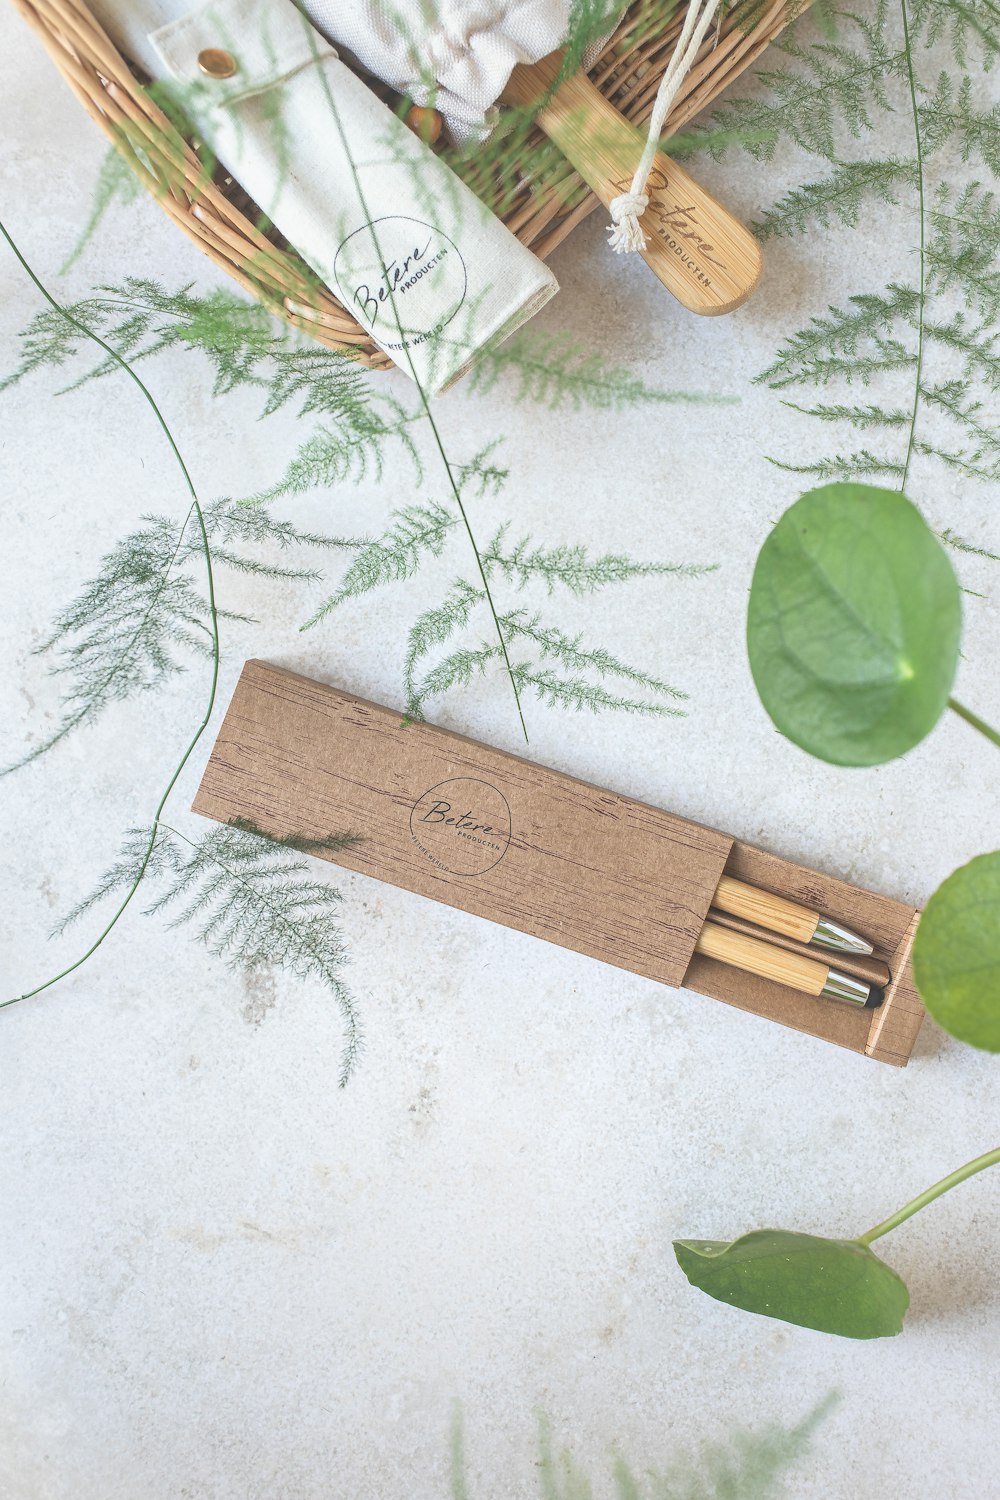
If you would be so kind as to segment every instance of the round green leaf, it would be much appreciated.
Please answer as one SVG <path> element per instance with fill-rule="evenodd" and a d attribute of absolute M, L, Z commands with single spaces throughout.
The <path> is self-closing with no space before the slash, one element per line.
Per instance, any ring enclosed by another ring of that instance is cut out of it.
<path fill-rule="evenodd" d="M 877 765 L 907 752 L 932 729 L 946 706 L 957 666 L 961 620 L 960 590 L 946 553 L 915 507 L 899 493 L 862 484 L 831 484 L 805 494 L 785 512 L 761 549 L 752 581 L 747 624 L 747 641 L 752 675 L 763 705 L 781 733 L 816 757 L 840 765 Z"/>
<path fill-rule="evenodd" d="M 903 1280 L 869 1249 L 853 1241 L 837 1240 L 782 1230 L 755 1230 L 732 1242 L 674 1241 L 676 1259 L 690 1282 L 714 1298 L 748 1311 L 849 1338 L 868 1339 L 899 1334 L 910 1298 Z"/>
<path fill-rule="evenodd" d="M 1000 1052 L 1000 851 L 977 857 L 948 877 L 931 898 L 921 918 L 913 949 L 913 977 L 929 1012 L 944 1029 L 962 1041 L 992 1052 Z"/>

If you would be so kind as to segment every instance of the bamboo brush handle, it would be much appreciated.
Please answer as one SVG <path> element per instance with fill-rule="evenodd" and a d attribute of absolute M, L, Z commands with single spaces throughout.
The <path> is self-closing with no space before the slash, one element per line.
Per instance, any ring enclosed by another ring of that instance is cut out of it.
<path fill-rule="evenodd" d="M 688 309 L 700 315 L 718 315 L 735 309 L 748 297 L 760 278 L 762 264 L 759 246 L 747 229 L 672 159 L 658 152 L 646 187 L 650 203 L 640 222 L 648 241 L 642 256 L 664 286 Z M 629 188 L 644 144 L 640 135 L 582 72 L 562 82 L 536 115 L 537 124 L 569 160 L 605 206 Z M 560 54 L 553 54 L 536 64 L 515 67 L 502 97 L 506 103 L 529 107 L 550 89 L 558 73 Z"/>
<path fill-rule="evenodd" d="M 819 921 L 819 913 L 775 894 L 765 891 L 724 875 L 720 881 L 711 904 L 724 912 L 804 943 L 810 942 L 814 935 Z"/>
<path fill-rule="evenodd" d="M 696 944 L 696 952 L 747 972 L 814 996 L 820 996 L 827 981 L 829 970 L 828 964 L 777 947 L 739 932 L 709 922 L 704 926 Z"/>

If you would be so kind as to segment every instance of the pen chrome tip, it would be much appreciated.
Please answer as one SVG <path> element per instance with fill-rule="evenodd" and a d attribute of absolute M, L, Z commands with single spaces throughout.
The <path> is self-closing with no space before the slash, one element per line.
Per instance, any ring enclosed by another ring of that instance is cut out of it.
<path fill-rule="evenodd" d="M 828 972 L 827 979 L 820 993 L 822 997 L 833 999 L 864 1007 L 870 1003 L 875 986 L 851 977 L 831 968 Z"/>
<path fill-rule="evenodd" d="M 872 955 L 874 946 L 855 933 L 825 917 L 821 916 L 814 933 L 810 941 L 836 951 L 860 955 Z"/>

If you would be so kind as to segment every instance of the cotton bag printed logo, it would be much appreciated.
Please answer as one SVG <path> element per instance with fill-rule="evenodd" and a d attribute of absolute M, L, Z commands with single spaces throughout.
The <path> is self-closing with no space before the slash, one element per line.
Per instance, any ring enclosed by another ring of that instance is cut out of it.
<path fill-rule="evenodd" d="M 467 876 L 486 873 L 504 858 L 511 842 L 511 812 L 505 796 L 492 784 L 473 778 L 454 778 L 435 785 L 416 800 L 410 815 L 410 832 L 416 846 L 435 866 L 452 874 Z"/>
<path fill-rule="evenodd" d="M 414 347 L 436 337 L 457 314 L 467 296 L 467 270 L 461 254 L 453 240 L 430 223 L 408 216 L 397 215 L 378 218 L 353 231 L 340 245 L 334 263 L 334 276 L 344 303 L 386 350 Z"/>

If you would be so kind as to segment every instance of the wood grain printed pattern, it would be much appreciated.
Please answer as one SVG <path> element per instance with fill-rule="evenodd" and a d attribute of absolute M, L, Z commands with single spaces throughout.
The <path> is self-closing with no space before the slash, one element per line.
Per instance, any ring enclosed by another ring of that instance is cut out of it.
<path fill-rule="evenodd" d="M 195 798 L 194 810 L 224 823 L 243 818 L 274 838 L 358 833 L 361 843 L 328 856 L 334 863 L 673 986 L 684 987 L 893 1065 L 906 1065 L 924 1014 L 908 960 L 918 917 L 913 907 L 784 860 L 699 824 L 424 723 L 403 724 L 398 713 L 265 662 L 246 663 Z M 841 921 L 873 941 L 872 978 L 891 973 L 884 1004 L 873 1012 L 818 999 L 695 953 L 695 946 L 722 872 Z"/>
<path fill-rule="evenodd" d="M 731 846 L 730 837 L 427 724 L 402 724 L 399 714 L 267 664 L 250 661 L 243 671 L 194 804 L 195 810 L 224 822 L 242 817 L 276 838 L 356 832 L 363 841 L 329 856 L 333 862 L 674 986 L 681 983 Z"/>

